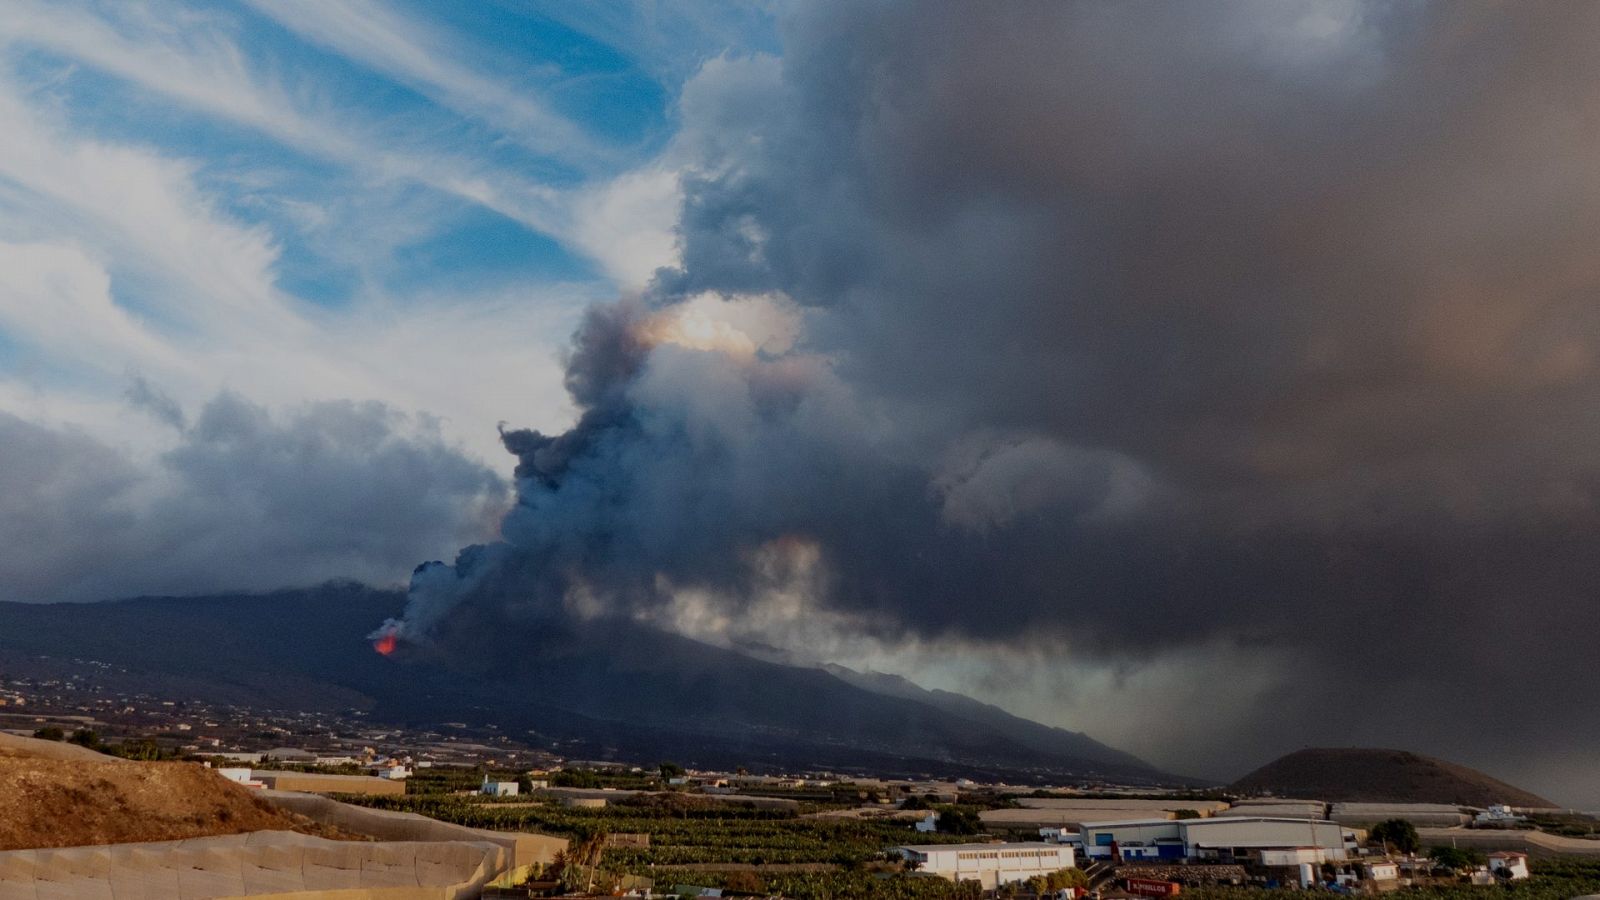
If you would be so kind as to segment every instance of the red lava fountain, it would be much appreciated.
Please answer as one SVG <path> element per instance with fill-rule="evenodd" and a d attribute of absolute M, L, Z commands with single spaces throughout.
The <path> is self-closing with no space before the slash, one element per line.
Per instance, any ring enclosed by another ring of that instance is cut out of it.
<path fill-rule="evenodd" d="M 388 656 L 393 653 L 396 648 L 397 641 L 394 633 L 387 633 L 382 636 L 373 642 L 374 649 L 381 655 Z"/>

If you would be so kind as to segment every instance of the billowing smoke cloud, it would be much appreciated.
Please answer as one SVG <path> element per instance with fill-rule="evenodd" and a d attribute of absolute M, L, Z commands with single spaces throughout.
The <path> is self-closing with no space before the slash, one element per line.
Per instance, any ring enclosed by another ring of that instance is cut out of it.
<path fill-rule="evenodd" d="M 181 431 L 177 444 L 152 463 L 75 429 L 49 427 L 0 412 L 0 578 L 9 601 L 99 600 L 140 594 L 255 590 L 353 577 L 386 585 L 423 555 L 487 534 L 505 505 L 503 480 L 444 441 L 432 425 L 376 403 L 320 402 L 277 415 L 234 394 L 223 393 L 204 406 L 189 426 L 181 408 L 149 383 L 136 381 L 129 400 Z"/>
<path fill-rule="evenodd" d="M 1185 657 L 1238 729 L 1195 756 L 1221 775 L 1306 743 L 1401 743 L 1538 779 L 1543 793 L 1600 798 L 1600 769 L 1553 784 L 1554 760 L 1600 741 L 1600 703 L 1553 686 L 1592 684 L 1600 672 L 1597 638 L 1600 300 L 1599 6 L 1548 3 L 851 3 L 806 5 L 786 22 L 782 58 L 713 60 L 684 92 L 682 268 L 660 272 L 648 296 L 593 310 L 575 342 L 567 381 L 583 420 L 561 436 L 508 430 L 519 495 L 499 542 L 418 571 L 402 634 L 439 640 L 459 621 L 605 612 L 730 622 L 774 602 L 885 642 L 950 640 L 1126 667 Z M 1293 662 L 1252 711 L 1227 687 L 1241 661 L 1200 652 L 1220 642 Z"/>

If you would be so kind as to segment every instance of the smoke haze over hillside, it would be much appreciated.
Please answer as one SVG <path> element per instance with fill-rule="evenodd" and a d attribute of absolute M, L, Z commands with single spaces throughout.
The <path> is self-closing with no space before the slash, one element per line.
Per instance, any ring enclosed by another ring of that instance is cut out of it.
<path fill-rule="evenodd" d="M 1598 704 L 1532 685 L 1585 684 L 1595 677 L 1596 377 L 1600 157 L 1592 152 L 1600 10 L 1568 5 L 1222 4 L 816 4 L 795 12 L 783 26 L 783 56 L 713 59 L 685 89 L 674 153 L 686 162 L 678 267 L 660 270 L 644 295 L 592 309 L 570 353 L 567 384 L 584 417 L 566 434 L 508 431 L 520 496 L 498 543 L 418 573 L 402 632 L 420 639 L 492 609 L 496 620 L 621 611 L 698 634 L 805 655 L 934 649 L 1040 665 L 1031 690 L 1071 689 L 1074 668 L 1210 685 L 1200 696 L 1231 731 L 1185 753 L 1221 775 L 1305 742 L 1471 747 L 1465 761 L 1498 767 L 1549 793 L 1600 798 L 1600 769 L 1559 790 L 1548 778 L 1600 736 Z M 1198 723 L 1124 707 L 1094 711 L 1170 741 Z"/>

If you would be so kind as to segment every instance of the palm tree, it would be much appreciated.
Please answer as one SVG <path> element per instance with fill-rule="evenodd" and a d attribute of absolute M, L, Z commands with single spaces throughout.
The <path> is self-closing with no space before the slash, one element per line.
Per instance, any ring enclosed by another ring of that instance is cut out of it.
<path fill-rule="evenodd" d="M 607 832 L 599 829 L 584 829 L 577 834 L 565 852 L 565 862 L 574 867 L 587 868 L 587 878 L 585 884 L 585 893 L 592 892 L 596 866 L 601 861 L 609 836 Z"/>

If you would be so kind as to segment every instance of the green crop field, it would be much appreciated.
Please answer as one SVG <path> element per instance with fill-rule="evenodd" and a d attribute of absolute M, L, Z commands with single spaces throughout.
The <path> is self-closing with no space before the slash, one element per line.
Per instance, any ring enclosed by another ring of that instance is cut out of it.
<path fill-rule="evenodd" d="M 1387 895 L 1398 900 L 1520 900 L 1565 900 L 1584 895 L 1600 893 L 1600 860 L 1557 859 L 1536 861 L 1532 865 L 1532 878 L 1505 885 L 1476 886 L 1465 884 L 1450 884 L 1405 888 Z M 1184 889 L 1182 896 L 1191 900 L 1267 900 L 1282 896 L 1283 891 L 1257 888 L 1217 886 Z"/>

